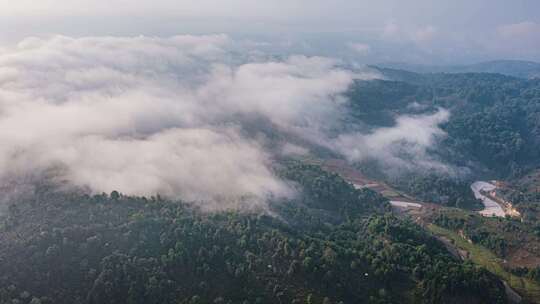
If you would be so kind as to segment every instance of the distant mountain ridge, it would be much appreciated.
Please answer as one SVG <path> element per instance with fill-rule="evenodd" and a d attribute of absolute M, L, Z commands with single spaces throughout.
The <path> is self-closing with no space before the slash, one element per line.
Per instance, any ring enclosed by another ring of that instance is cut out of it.
<path fill-rule="evenodd" d="M 521 78 L 531 79 L 536 78 L 540 78 L 540 63 L 531 61 L 511 60 L 496 60 L 467 65 L 444 66 L 415 64 L 396 62 L 392 62 L 376 64 L 377 67 L 404 70 L 419 73 L 496 73 Z"/>

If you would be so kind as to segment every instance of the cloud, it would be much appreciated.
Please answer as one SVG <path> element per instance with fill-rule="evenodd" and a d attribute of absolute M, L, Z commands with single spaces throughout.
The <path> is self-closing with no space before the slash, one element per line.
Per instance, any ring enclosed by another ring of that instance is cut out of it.
<path fill-rule="evenodd" d="M 367 44 L 363 43 L 349 43 L 348 46 L 350 48 L 358 54 L 363 55 L 365 55 L 371 52 L 371 46 Z"/>
<path fill-rule="evenodd" d="M 200 0 L 196 1 L 180 0 L 141 0 L 137 1 L 117 0 L 16 0 L 0 0 L 0 24 L 3 29 L 0 42 L 18 40 L 31 35 L 44 35 L 55 33 L 79 37 L 94 35 L 132 36 L 142 34 L 153 36 L 166 36 L 182 33 L 217 33 L 225 32 L 238 37 L 268 39 L 274 54 L 289 54 L 292 48 L 281 41 L 292 40 L 297 53 L 316 55 L 349 57 L 349 53 L 344 54 L 342 45 L 350 41 L 362 41 L 370 44 L 371 48 L 377 52 L 361 59 L 370 63 L 389 61 L 411 61 L 428 64 L 461 64 L 496 59 L 523 59 L 540 60 L 539 48 L 527 51 L 528 56 L 523 56 L 522 47 L 506 48 L 506 52 L 500 53 L 500 45 L 509 43 L 496 33 L 498 24 L 503 32 L 518 20 L 523 20 L 521 27 L 539 22 L 537 13 L 540 9 L 540 2 L 533 0 L 523 0 L 520 5 L 508 5 L 507 1 L 474 0 L 445 2 L 441 1 L 406 1 L 388 0 L 376 2 L 363 0 L 355 1 L 346 0 L 326 1 L 321 0 L 267 1 L 232 0 Z M 478 14 L 489 10 L 489 16 Z"/>
<path fill-rule="evenodd" d="M 294 56 L 282 61 L 270 61 L 233 64 L 234 42 L 224 35 L 207 36 L 177 36 L 169 38 L 136 37 L 132 38 L 90 37 L 77 39 L 59 36 L 46 39 L 28 38 L 0 54 L 0 139 L 3 144 L 0 148 L 0 178 L 4 180 L 55 170 L 56 178 L 78 187 L 90 189 L 94 192 L 108 192 L 115 189 L 128 194 L 147 195 L 160 194 L 191 201 L 205 201 L 204 207 L 234 208 L 242 199 L 262 206 L 268 198 L 288 196 L 292 193 L 286 183 L 275 176 L 271 168 L 271 156 L 258 138 L 244 135 L 241 116 L 262 117 L 283 130 L 306 136 L 311 129 L 315 135 L 322 126 L 321 121 L 336 113 L 340 94 L 346 90 L 355 75 L 336 67 L 336 62 L 326 58 Z"/>
<path fill-rule="evenodd" d="M 376 129 L 372 132 L 367 134 L 357 133 L 340 135 L 334 142 L 335 148 L 353 162 L 359 162 L 367 160 L 377 160 L 386 171 L 411 170 L 436 170 L 440 172 L 448 172 L 448 167 L 431 156 L 429 152 L 435 148 L 439 139 L 443 138 L 446 134 L 439 126 L 449 119 L 449 111 L 440 108 L 436 113 L 420 115 L 406 115 L 397 117 L 395 126 Z"/>
<path fill-rule="evenodd" d="M 243 42 L 238 43 L 225 35 L 205 36 L 176 36 L 168 38 L 138 37 L 96 37 L 74 38 L 59 36 L 48 38 L 28 38 L 13 46 L 4 49 L 0 55 L 0 142 L 0 183 L 4 184 L 49 176 L 54 181 L 97 193 L 115 190 L 128 194 L 148 196 L 158 194 L 199 203 L 202 208 L 209 210 L 246 207 L 264 209 L 269 199 L 289 197 L 295 194 L 288 184 L 273 173 L 273 160 L 276 155 L 305 155 L 311 151 L 304 143 L 324 146 L 344 155 L 352 162 L 375 158 L 389 168 L 444 168 L 442 164 L 431 158 L 429 150 L 444 133 L 438 126 L 449 117 L 444 109 L 432 115 L 398 117 L 394 127 L 377 129 L 370 133 L 341 133 L 350 128 L 344 125 L 346 104 L 344 94 L 355 79 L 371 80 L 377 75 L 356 73 L 340 68 L 340 62 L 329 58 L 296 56 L 278 60 L 262 55 L 253 59 Z M 277 144 L 264 134 L 280 132 L 290 135 Z"/>
<path fill-rule="evenodd" d="M 89 136 L 75 139 L 69 146 L 48 146 L 32 155 L 29 161 L 42 163 L 44 167 L 51 163 L 60 163 L 69 169 L 64 177 L 74 184 L 87 186 L 93 189 L 111 190 L 111 185 L 130 194 L 145 195 L 156 193 L 170 197 L 181 197 L 186 201 L 204 202 L 201 206 L 210 209 L 229 207 L 241 207 L 238 198 L 244 197 L 249 200 L 248 206 L 264 207 L 265 199 L 277 195 L 286 195 L 290 191 L 285 184 L 273 176 L 269 168 L 269 159 L 258 145 L 241 138 L 236 130 L 228 128 L 217 130 L 198 128 L 175 128 L 160 132 L 142 139 L 130 138 L 107 138 L 100 136 Z"/>

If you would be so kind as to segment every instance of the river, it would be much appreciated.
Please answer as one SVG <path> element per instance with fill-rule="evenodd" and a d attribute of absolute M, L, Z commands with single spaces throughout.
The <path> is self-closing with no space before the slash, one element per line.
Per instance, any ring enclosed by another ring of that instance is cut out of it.
<path fill-rule="evenodd" d="M 486 182 L 482 181 L 479 181 L 472 183 L 471 188 L 476 198 L 481 200 L 484 205 L 484 209 L 478 212 L 485 216 L 492 216 L 503 217 L 505 216 L 505 212 L 501 206 L 496 202 L 488 197 L 482 194 L 481 191 L 490 191 L 496 188 L 493 184 Z"/>
<path fill-rule="evenodd" d="M 411 208 L 421 208 L 422 206 L 421 204 L 408 202 L 400 201 L 395 201 L 391 200 L 390 203 L 393 207 L 400 208 L 408 209 Z"/>

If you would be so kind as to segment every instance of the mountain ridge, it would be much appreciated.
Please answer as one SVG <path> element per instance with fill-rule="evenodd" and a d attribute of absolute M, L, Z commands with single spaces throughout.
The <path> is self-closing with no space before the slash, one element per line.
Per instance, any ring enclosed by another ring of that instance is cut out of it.
<path fill-rule="evenodd" d="M 540 78 L 540 63 L 532 61 L 520 60 L 494 60 L 462 65 L 429 65 L 400 62 L 385 62 L 374 64 L 372 66 L 384 68 L 388 68 L 408 71 L 422 74 L 433 73 L 450 73 L 454 74 L 459 73 L 493 73 L 511 76 L 514 77 L 531 79 L 536 78 Z"/>

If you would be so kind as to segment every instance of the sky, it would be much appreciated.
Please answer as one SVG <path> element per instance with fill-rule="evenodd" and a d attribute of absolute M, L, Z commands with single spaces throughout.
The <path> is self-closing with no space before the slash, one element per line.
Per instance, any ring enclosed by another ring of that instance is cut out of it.
<path fill-rule="evenodd" d="M 279 0 L 269 1 L 223 0 L 174 1 L 170 0 L 135 1 L 117 0 L 62 0 L 20 1 L 0 0 L 1 43 L 5 45 L 19 41 L 30 36 L 64 35 L 73 37 L 96 36 L 136 36 L 140 35 L 166 37 L 182 34 L 215 34 L 224 33 L 236 38 L 252 42 L 267 51 L 278 54 L 301 53 L 307 55 L 319 55 L 342 58 L 361 63 L 390 62 L 394 61 L 431 64 L 451 64 L 468 63 L 496 59 L 519 59 L 540 61 L 540 2 L 533 0 L 477 0 L 435 1 L 419 0 L 409 1 L 387 0 L 378 1 L 322 0 Z"/>

